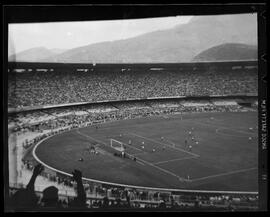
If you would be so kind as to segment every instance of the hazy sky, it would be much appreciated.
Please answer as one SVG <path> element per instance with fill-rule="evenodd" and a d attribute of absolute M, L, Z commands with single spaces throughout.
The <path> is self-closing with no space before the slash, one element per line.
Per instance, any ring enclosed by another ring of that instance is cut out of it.
<path fill-rule="evenodd" d="M 154 18 L 125 20 L 103 21 L 66 22 L 44 23 L 22 24 L 9 24 L 9 55 L 28 49 L 35 47 L 45 47 L 51 49 L 56 48 L 65 49 L 69 49 L 94 43 L 105 41 L 110 41 L 129 38 L 132 37 L 149 32 L 171 28 L 175 26 L 175 25 L 187 23 L 193 16 L 175 16 L 177 17 Z"/>

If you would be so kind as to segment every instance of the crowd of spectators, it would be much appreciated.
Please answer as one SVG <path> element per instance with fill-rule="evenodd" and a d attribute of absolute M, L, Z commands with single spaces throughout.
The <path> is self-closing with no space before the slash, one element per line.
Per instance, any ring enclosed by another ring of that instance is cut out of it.
<path fill-rule="evenodd" d="M 9 73 L 8 86 L 8 106 L 11 108 L 16 108 L 28 106 L 54 105 L 70 103 L 87 102 L 94 102 L 106 100 L 121 100 L 152 97 L 187 96 L 224 95 L 247 94 L 257 94 L 257 73 L 253 71 L 224 71 L 215 72 L 207 71 L 147 71 L 138 71 L 134 72 L 130 71 L 120 72 L 115 71 L 107 72 L 79 72 L 73 71 L 36 72 L 14 73 Z"/>
<path fill-rule="evenodd" d="M 116 120 L 120 120 L 137 118 L 160 115 L 169 115 L 177 113 L 186 113 L 209 112 L 236 112 L 245 111 L 246 108 L 235 103 L 221 103 L 215 104 L 215 101 L 188 101 L 170 100 L 170 102 L 155 100 L 156 101 L 138 102 L 134 102 L 111 103 L 108 105 L 99 104 L 79 106 L 73 106 L 66 108 L 58 108 L 48 109 L 45 111 L 39 110 L 10 114 L 8 119 L 8 123 L 10 127 L 10 132 L 19 132 L 17 133 L 28 131 L 36 132 L 37 131 L 41 133 L 45 130 L 57 129 L 59 130 L 70 129 L 78 127 L 87 126 L 98 123 Z M 251 107 L 248 109 L 256 111 L 256 107 Z"/>
<path fill-rule="evenodd" d="M 134 209 L 145 208 L 187 210 L 191 211 L 198 210 L 211 210 L 232 211 L 241 209 L 246 210 L 256 210 L 258 205 L 258 195 L 245 195 L 207 194 L 194 193 L 190 194 L 186 193 L 179 193 L 175 195 L 170 192 L 168 193 L 145 191 L 140 191 L 137 189 L 128 189 L 113 187 L 102 187 L 96 188 L 96 192 L 103 192 L 102 197 L 95 197 L 93 198 L 87 197 L 87 188 L 83 182 L 81 172 L 74 169 L 73 176 L 70 180 L 61 180 L 62 179 L 56 176 L 55 180 L 59 180 L 58 182 L 66 182 L 66 184 L 74 188 L 77 193 L 75 196 L 59 195 L 59 189 L 54 186 L 50 186 L 46 188 L 41 192 L 35 191 L 35 181 L 38 175 L 44 174 L 44 167 L 38 163 L 36 166 L 29 166 L 29 169 L 32 169 L 33 173 L 31 178 L 26 188 L 14 189 L 10 189 L 10 195 L 7 201 L 7 208 L 16 211 L 29 210 L 33 211 L 38 210 L 45 211 L 58 210 L 85 210 L 98 208 L 107 209 L 105 208 L 114 209 L 127 209 L 125 208 Z"/>
<path fill-rule="evenodd" d="M 9 197 L 7 203 L 9 209 L 19 210 L 40 210 L 38 209 L 47 210 L 58 210 L 64 208 L 63 204 L 67 203 L 59 200 L 58 189 L 54 186 L 50 186 L 44 189 L 42 193 L 42 199 L 37 195 L 35 191 L 35 182 L 37 177 L 43 172 L 44 168 L 41 164 L 37 164 L 33 169 L 33 173 L 31 178 L 29 182 L 26 187 L 27 188 L 22 188 L 14 192 L 15 193 Z M 70 200 L 68 206 L 78 208 L 85 207 L 86 200 L 86 196 L 82 181 L 82 175 L 80 171 L 74 169 L 73 175 L 73 179 L 76 183 L 77 192 L 77 196 L 71 201 Z"/>

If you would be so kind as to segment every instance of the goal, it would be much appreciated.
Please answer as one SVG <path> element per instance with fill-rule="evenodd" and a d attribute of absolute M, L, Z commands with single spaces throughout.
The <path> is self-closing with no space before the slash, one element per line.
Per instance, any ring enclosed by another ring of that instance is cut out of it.
<path fill-rule="evenodd" d="M 123 152 L 125 149 L 123 143 L 119 141 L 114 139 L 110 139 L 110 146 L 114 149 L 120 152 Z"/>
<path fill-rule="evenodd" d="M 114 139 L 110 139 L 110 146 L 115 150 L 121 153 L 122 157 L 136 161 L 138 159 L 135 156 L 130 154 L 125 151 L 125 148 L 124 143 L 123 143 L 119 141 Z"/>

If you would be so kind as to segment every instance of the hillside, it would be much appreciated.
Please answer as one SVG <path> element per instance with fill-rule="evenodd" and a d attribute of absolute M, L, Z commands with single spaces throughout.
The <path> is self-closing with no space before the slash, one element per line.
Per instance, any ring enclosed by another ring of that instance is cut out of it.
<path fill-rule="evenodd" d="M 178 25 L 171 29 L 161 31 L 157 31 L 141 35 L 136 37 L 123 40 L 119 40 L 110 42 L 103 42 L 80 47 L 68 50 L 63 53 L 40 58 L 40 61 L 47 62 L 91 63 L 93 62 L 100 63 L 137 63 L 176 62 L 187 62 L 192 61 L 195 56 L 209 48 L 226 43 L 240 43 L 252 45 L 257 45 L 257 19 L 256 15 L 242 14 L 239 15 L 198 16 L 192 18 L 189 23 Z"/>
<path fill-rule="evenodd" d="M 37 62 L 44 59 L 49 58 L 55 55 L 62 53 L 67 50 L 61 49 L 48 49 L 44 47 L 37 47 L 35 48 L 27 49 L 27 50 L 20 52 L 16 54 L 11 55 L 8 57 L 9 61 L 15 61 L 20 62 L 18 61 L 27 62 Z"/>
<path fill-rule="evenodd" d="M 237 43 L 228 43 L 216 46 L 215 46 L 204 51 L 200 53 L 193 58 L 193 61 L 212 61 L 233 60 L 244 60 L 257 59 L 257 46 Z"/>

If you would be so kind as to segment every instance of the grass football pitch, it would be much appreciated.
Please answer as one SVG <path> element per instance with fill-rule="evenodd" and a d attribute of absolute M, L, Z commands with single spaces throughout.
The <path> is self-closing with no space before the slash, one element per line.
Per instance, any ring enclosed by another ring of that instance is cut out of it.
<path fill-rule="evenodd" d="M 116 121 L 108 123 L 100 124 L 98 130 L 93 126 L 77 129 L 54 136 L 39 144 L 35 149 L 35 153 L 39 160 L 58 170 L 70 173 L 75 169 L 81 169 L 83 177 L 102 181 L 128 185 L 172 189 L 210 190 L 227 191 L 258 191 L 258 118 L 256 112 L 228 113 L 202 113 L 151 117 L 129 120 Z M 115 150 L 109 146 L 111 138 L 124 144 L 126 154 L 136 157 L 136 160 L 114 156 Z M 98 154 L 89 154 L 88 148 L 91 144 L 95 144 Z M 81 157 L 84 161 L 78 161 Z"/>

